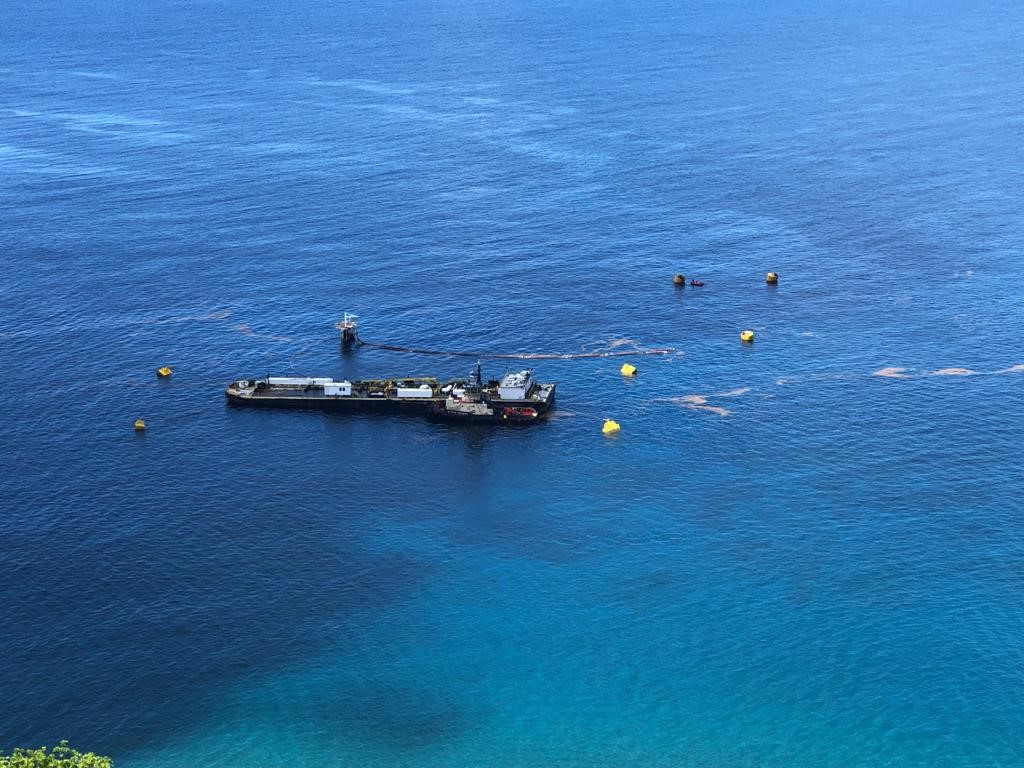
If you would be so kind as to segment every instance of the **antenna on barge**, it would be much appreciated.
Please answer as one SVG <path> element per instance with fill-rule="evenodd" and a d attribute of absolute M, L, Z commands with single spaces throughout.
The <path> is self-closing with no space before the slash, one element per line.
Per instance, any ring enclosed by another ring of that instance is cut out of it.
<path fill-rule="evenodd" d="M 349 346 L 358 341 L 357 328 L 358 315 L 345 312 L 342 320 L 334 326 L 341 332 L 341 343 L 345 346 Z"/>

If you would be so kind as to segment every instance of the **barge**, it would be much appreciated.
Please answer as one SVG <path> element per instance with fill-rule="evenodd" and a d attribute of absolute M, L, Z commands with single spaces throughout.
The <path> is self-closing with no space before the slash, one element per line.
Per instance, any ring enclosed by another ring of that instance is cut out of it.
<path fill-rule="evenodd" d="M 326 377 L 267 377 L 259 379 L 243 379 L 230 383 L 225 392 L 229 403 L 239 405 L 327 410 L 340 412 L 400 414 L 422 416 L 438 421 L 508 424 L 531 423 L 545 419 L 554 404 L 556 384 L 535 382 L 532 370 L 507 373 L 499 380 L 482 381 L 479 364 L 468 378 L 443 381 L 429 377 L 414 377 L 372 380 L 336 380 Z"/>

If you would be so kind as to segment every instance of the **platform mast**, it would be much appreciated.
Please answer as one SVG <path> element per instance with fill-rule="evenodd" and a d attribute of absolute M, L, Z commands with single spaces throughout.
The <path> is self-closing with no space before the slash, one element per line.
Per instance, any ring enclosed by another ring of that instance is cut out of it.
<path fill-rule="evenodd" d="M 335 327 L 340 331 L 342 344 L 346 346 L 353 344 L 358 340 L 357 331 L 357 325 L 358 317 L 357 315 L 345 312 L 342 320 L 337 323 Z"/>

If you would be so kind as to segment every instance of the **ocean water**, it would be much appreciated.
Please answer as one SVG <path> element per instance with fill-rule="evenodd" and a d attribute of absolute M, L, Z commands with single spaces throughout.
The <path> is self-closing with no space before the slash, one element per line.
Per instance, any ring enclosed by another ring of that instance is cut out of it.
<path fill-rule="evenodd" d="M 118 768 L 340 766 L 963 767 L 1024 765 L 1024 444 L 1022 320 L 1024 8 L 1009 0 L 768 2 L 325 2 L 35 0 L 0 5 L 0 371 L 8 388 L 0 403 L 0 750 L 60 740 L 114 756 Z M 462 429 L 411 420 L 228 409 L 221 391 L 232 378 L 269 373 L 350 376 L 467 373 L 472 359 L 340 350 L 333 324 L 345 310 L 360 314 L 365 339 L 424 348 L 564 353 L 631 344 L 674 348 L 674 354 L 634 359 L 640 375 L 623 381 L 615 359 L 537 361 L 538 378 L 560 382 L 557 417 L 530 430 Z M 675 271 L 705 280 L 704 289 L 673 288 Z M 623 424 L 616 439 L 601 437 L 603 417 Z"/>

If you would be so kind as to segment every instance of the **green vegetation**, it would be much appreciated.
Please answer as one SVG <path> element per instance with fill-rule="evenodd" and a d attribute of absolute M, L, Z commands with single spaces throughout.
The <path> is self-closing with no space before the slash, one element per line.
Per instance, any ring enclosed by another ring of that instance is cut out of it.
<path fill-rule="evenodd" d="M 0 768 L 112 768 L 112 762 L 109 758 L 98 756 L 93 753 L 81 753 L 69 747 L 66 741 L 62 741 L 48 753 L 46 746 L 36 749 L 16 749 L 10 756 L 0 755 Z"/>

